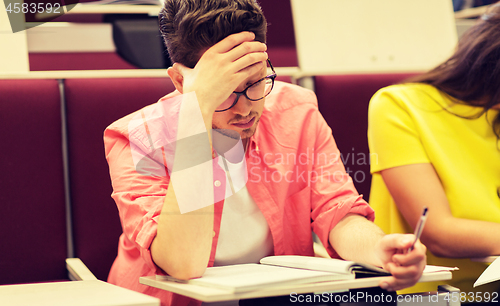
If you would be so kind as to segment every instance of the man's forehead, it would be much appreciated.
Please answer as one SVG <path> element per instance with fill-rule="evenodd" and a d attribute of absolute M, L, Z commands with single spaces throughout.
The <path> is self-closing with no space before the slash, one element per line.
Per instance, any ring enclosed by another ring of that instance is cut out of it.
<path fill-rule="evenodd" d="M 258 72 L 251 76 L 247 78 L 247 81 L 257 81 L 262 78 L 266 76 L 267 74 L 267 62 L 264 62 L 264 68 L 263 68 Z"/>

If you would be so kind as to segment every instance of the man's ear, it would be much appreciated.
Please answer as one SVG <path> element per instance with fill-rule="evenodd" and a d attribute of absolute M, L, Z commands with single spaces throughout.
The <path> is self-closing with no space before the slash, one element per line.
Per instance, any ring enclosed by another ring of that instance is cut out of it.
<path fill-rule="evenodd" d="M 182 94 L 183 92 L 183 76 L 180 72 L 179 69 L 179 65 L 178 63 L 174 63 L 173 66 L 167 69 L 167 73 L 172 81 L 176 89 Z"/>

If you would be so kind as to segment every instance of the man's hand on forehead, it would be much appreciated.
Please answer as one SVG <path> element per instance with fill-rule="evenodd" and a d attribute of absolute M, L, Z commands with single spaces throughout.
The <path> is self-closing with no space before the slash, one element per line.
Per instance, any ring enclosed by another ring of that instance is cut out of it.
<path fill-rule="evenodd" d="M 266 65 L 265 63 L 268 57 L 266 52 L 267 46 L 261 42 L 255 41 L 255 34 L 251 32 L 242 32 L 228 36 L 207 50 L 201 57 L 194 69 L 190 69 L 178 63 L 174 64 L 174 68 L 182 75 L 184 92 L 195 91 L 203 111 L 214 112 L 217 107 L 228 98 L 231 93 L 243 82 L 261 71 Z"/>
<path fill-rule="evenodd" d="M 210 59 L 222 55 L 225 59 L 218 68 L 227 68 L 229 73 L 246 73 L 245 69 L 255 68 L 252 66 L 261 66 L 255 69 L 253 74 L 259 71 L 265 63 L 268 57 L 266 52 L 267 46 L 261 42 L 255 41 L 255 34 L 251 32 L 242 32 L 230 35 L 209 49 L 203 54 L 202 58 L 206 57 Z M 228 63 L 232 64 L 226 67 L 222 67 Z M 252 73 L 247 73 L 247 75 L 251 75 Z"/>
<path fill-rule="evenodd" d="M 252 53 L 259 52 L 264 52 L 267 50 L 267 46 L 261 42 L 255 41 L 255 34 L 251 32 L 243 32 L 234 34 L 227 37 L 215 45 L 213 47 L 215 52 L 223 53 L 227 53 L 229 59 L 235 61 L 243 57 Z M 264 60 L 267 59 L 267 55 Z"/>

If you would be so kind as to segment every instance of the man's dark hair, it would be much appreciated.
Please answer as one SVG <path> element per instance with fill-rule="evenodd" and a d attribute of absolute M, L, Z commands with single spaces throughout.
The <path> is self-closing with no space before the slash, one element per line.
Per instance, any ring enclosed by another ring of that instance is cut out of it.
<path fill-rule="evenodd" d="M 254 32 L 255 40 L 265 43 L 267 26 L 266 20 L 260 7 L 255 0 L 164 0 L 164 6 L 159 15 L 159 27 L 172 62 L 180 63 L 193 69 L 204 51 L 231 34 L 247 31 Z"/>
<path fill-rule="evenodd" d="M 434 69 L 428 72 L 409 79 L 407 82 L 418 82 L 432 85 L 457 100 L 458 103 L 463 103 L 484 108 L 482 112 L 473 118 L 478 117 L 491 108 L 500 104 L 500 3 L 495 5 L 473 26 L 463 35 L 454 54 L 446 61 Z M 496 135 L 500 140 L 500 115 L 494 119 L 493 128 Z"/>

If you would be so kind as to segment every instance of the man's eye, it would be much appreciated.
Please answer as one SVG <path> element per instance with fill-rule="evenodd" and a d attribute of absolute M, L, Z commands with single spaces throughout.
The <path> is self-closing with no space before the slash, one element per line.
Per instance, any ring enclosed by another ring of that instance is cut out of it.
<path fill-rule="evenodd" d="M 255 86 L 261 83 L 262 81 L 263 80 L 259 80 L 254 82 L 253 82 L 247 85 L 247 87 L 251 85 Z"/>

